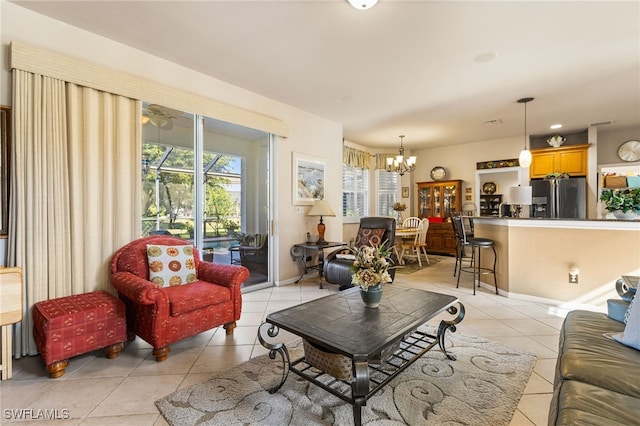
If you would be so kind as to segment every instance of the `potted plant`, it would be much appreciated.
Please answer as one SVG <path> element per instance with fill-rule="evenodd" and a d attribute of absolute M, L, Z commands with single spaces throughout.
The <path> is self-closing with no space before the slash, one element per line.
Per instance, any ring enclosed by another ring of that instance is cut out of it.
<path fill-rule="evenodd" d="M 606 190 L 601 193 L 600 199 L 604 204 L 606 210 L 613 213 L 616 218 L 631 219 L 635 218 L 636 214 L 640 212 L 640 188 L 633 188 L 629 189 L 614 189 Z"/>
<path fill-rule="evenodd" d="M 355 260 L 352 266 L 352 284 L 360 287 L 360 293 L 363 301 L 366 307 L 377 308 L 382 296 L 382 288 L 380 284 L 393 282 L 389 271 L 393 266 L 393 262 L 390 258 L 389 251 L 386 244 L 384 243 L 378 246 L 363 246 L 357 250 Z"/>

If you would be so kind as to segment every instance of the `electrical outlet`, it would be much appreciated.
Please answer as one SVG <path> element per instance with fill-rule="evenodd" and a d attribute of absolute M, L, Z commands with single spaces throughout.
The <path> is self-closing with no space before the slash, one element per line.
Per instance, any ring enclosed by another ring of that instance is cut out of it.
<path fill-rule="evenodd" d="M 300 215 L 304 214 L 304 207 L 302 206 L 296 206 L 296 214 Z"/>

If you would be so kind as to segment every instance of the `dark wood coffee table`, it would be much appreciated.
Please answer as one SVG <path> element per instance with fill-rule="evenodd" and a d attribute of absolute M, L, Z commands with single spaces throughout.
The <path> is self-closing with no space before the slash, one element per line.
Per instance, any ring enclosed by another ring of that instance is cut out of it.
<path fill-rule="evenodd" d="M 262 345 L 270 350 L 269 355 L 272 360 L 281 355 L 283 366 L 282 380 L 268 392 L 275 393 L 285 382 L 291 371 L 353 405 L 354 420 L 356 425 L 361 425 L 361 407 L 365 405 L 367 400 L 421 356 L 437 344 L 448 358 L 456 360 L 445 348 L 445 334 L 447 330 L 455 331 L 456 326 L 464 317 L 464 306 L 456 297 L 422 290 L 405 288 L 394 285 L 385 285 L 381 302 L 378 309 L 366 308 L 361 300 L 358 287 L 269 314 L 258 330 L 258 337 Z M 310 365 L 304 357 L 291 361 L 286 344 L 273 341 L 279 333 L 279 329 L 288 330 L 326 352 L 345 356 L 352 361 L 352 377 L 348 380 L 338 380 Z M 418 330 L 420 326 L 444 311 L 457 317 L 441 321 L 435 336 Z"/>

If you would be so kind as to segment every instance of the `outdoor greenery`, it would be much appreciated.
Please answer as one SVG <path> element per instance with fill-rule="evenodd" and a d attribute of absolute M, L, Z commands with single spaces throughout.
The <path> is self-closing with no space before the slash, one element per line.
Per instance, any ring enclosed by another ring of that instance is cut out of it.
<path fill-rule="evenodd" d="M 193 237 L 193 216 L 194 204 L 193 189 L 194 181 L 192 172 L 194 163 L 193 150 L 188 148 L 170 147 L 146 142 L 143 146 L 143 158 L 148 159 L 149 169 L 143 176 L 142 202 L 143 230 L 145 234 L 156 228 L 156 222 L 160 221 L 160 229 L 180 230 L 184 229 L 188 237 Z M 240 228 L 239 220 L 235 219 L 240 217 L 240 207 L 238 202 L 233 199 L 227 188 L 231 181 L 222 175 L 229 172 L 232 157 L 213 153 L 203 153 L 203 163 L 207 164 L 214 160 L 215 164 L 208 172 L 205 178 L 205 223 L 203 232 L 205 236 L 214 236 L 227 235 L 229 231 Z M 168 148 L 172 150 L 158 171 L 156 168 Z M 156 198 L 156 188 L 158 193 Z"/>
<path fill-rule="evenodd" d="M 605 207 L 609 212 L 618 211 L 626 212 L 633 211 L 640 212 L 640 188 L 634 188 L 630 189 L 612 189 L 603 191 L 599 199 L 604 202 Z"/>

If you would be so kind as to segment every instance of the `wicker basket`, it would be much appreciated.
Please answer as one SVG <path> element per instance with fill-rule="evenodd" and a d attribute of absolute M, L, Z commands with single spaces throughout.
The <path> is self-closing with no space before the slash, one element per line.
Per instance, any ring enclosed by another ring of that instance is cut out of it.
<path fill-rule="evenodd" d="M 328 352 L 309 342 L 304 339 L 303 344 L 306 362 L 312 366 L 340 380 L 350 380 L 352 376 L 352 363 L 350 359 L 340 354 Z"/>
<path fill-rule="evenodd" d="M 622 188 L 627 187 L 627 180 L 626 176 L 605 176 L 605 188 Z"/>

